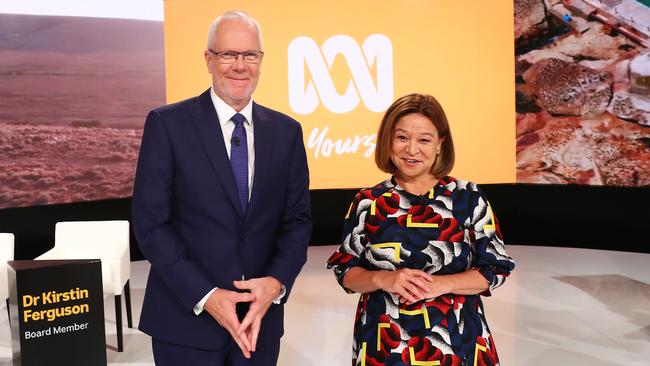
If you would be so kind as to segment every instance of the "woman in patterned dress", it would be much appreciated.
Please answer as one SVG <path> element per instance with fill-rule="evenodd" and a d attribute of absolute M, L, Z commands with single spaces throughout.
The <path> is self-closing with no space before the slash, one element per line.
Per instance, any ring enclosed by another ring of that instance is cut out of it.
<path fill-rule="evenodd" d="M 494 289 L 501 285 L 514 267 L 514 261 L 506 254 L 498 223 L 486 198 L 476 184 L 447 176 L 454 164 L 454 146 L 446 117 L 442 108 L 431 95 L 411 94 L 396 100 L 385 113 L 378 132 L 375 159 L 377 167 L 393 176 L 371 188 L 363 189 L 356 195 L 345 218 L 342 244 L 328 260 L 328 268 L 333 269 L 338 282 L 348 292 L 361 293 L 354 326 L 353 365 L 499 365 L 496 348 L 486 321 L 480 295 L 489 296 Z"/>

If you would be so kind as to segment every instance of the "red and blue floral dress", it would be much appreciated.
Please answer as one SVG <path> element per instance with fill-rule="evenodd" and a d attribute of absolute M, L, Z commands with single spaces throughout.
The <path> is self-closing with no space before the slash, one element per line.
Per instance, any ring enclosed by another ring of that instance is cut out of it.
<path fill-rule="evenodd" d="M 485 316 L 480 295 L 489 296 L 492 290 L 501 285 L 514 267 L 514 261 L 507 255 L 497 221 L 485 196 L 474 183 L 446 176 L 442 178 L 427 194 L 419 196 L 407 192 L 391 178 L 371 188 L 361 190 L 354 199 L 345 217 L 342 244 L 328 260 L 328 268 L 332 268 L 341 287 L 344 274 L 351 268 L 359 266 L 368 270 L 395 270 L 403 268 L 418 269 L 432 275 L 454 274 L 476 268 L 489 282 L 489 289 L 478 295 L 459 295 L 449 294 L 423 300 L 410 305 L 400 304 L 398 296 L 384 291 L 378 291 L 361 295 L 357 309 L 354 326 L 353 365 L 369 366 L 374 365 L 499 365 L 497 353 Z"/>

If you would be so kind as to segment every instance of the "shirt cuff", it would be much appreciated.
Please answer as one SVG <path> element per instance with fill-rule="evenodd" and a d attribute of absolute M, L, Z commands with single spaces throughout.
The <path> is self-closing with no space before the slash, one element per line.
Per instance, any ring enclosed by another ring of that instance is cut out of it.
<path fill-rule="evenodd" d="M 273 300 L 273 304 L 279 305 L 286 294 L 286 287 L 283 285 L 282 284 L 280 294 Z"/>
<path fill-rule="evenodd" d="M 207 302 L 207 300 L 211 295 L 217 288 L 217 286 L 210 291 L 194 306 L 193 310 L 195 314 L 195 315 L 199 315 L 203 312 L 205 303 Z"/>

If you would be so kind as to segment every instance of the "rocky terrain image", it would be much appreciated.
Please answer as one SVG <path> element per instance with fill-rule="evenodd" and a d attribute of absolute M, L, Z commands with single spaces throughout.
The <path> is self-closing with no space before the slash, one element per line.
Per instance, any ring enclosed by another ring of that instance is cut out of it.
<path fill-rule="evenodd" d="M 515 0 L 516 89 L 517 181 L 521 183 L 576 184 L 630 186 L 650 186 L 650 48 L 650 8 L 635 0 Z"/>
<path fill-rule="evenodd" d="M 0 123 L 0 172 L 0 203 L 6 207 L 39 205 L 53 203 L 94 200 L 118 197 L 126 197 L 131 195 L 136 162 L 143 128 L 112 128 L 56 126 L 40 124 L 14 124 Z"/>
<path fill-rule="evenodd" d="M 162 22 L 112 19 L 0 14 L 0 208 L 126 197 L 131 195 L 142 129 L 147 112 L 165 102 L 163 35 Z"/>

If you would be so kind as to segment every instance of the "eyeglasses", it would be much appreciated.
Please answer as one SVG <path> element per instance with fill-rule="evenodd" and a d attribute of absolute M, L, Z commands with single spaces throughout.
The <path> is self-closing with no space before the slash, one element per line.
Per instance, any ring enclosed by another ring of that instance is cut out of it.
<path fill-rule="evenodd" d="M 234 63 L 237 59 L 239 55 L 242 55 L 243 61 L 247 63 L 254 64 L 260 63 L 263 57 L 264 53 L 263 51 L 246 51 L 242 52 L 232 51 L 222 51 L 218 52 L 211 49 L 207 49 L 216 57 L 218 62 L 225 64 Z"/>

